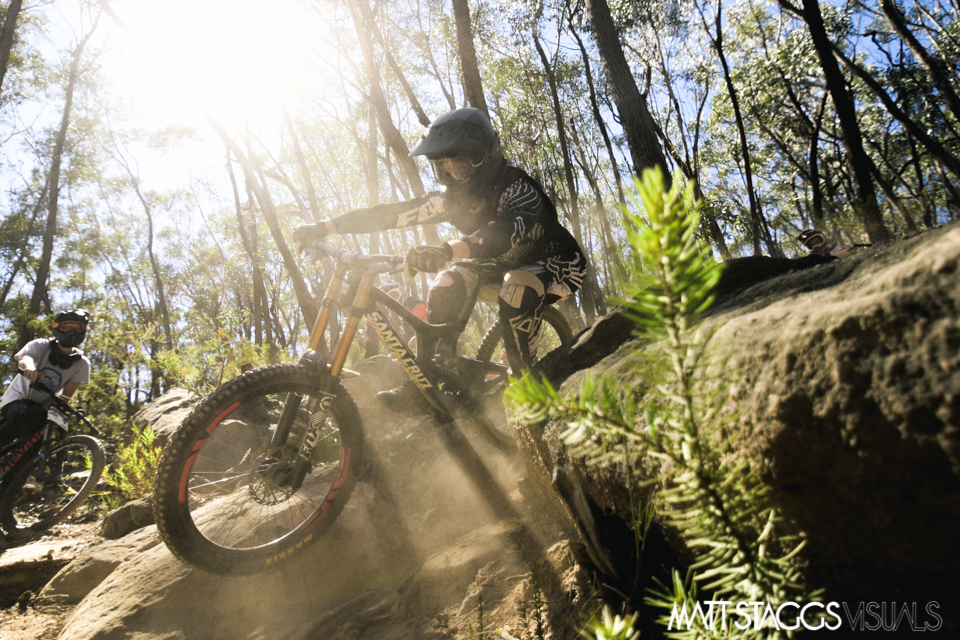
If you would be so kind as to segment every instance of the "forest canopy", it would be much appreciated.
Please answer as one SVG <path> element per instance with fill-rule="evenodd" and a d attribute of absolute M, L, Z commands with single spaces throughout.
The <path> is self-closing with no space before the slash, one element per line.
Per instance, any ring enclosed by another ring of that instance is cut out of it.
<path fill-rule="evenodd" d="M 588 255 L 592 267 L 584 287 L 562 311 L 576 324 L 589 323 L 606 311 L 606 297 L 623 292 L 624 210 L 636 175 L 657 164 L 670 180 L 691 183 L 703 204 L 700 233 L 719 259 L 751 255 L 790 257 L 806 253 L 796 236 L 813 227 L 845 246 L 886 241 L 955 220 L 960 212 L 960 29 L 958 0 L 791 0 L 746 2 L 577 0 L 286 0 L 267 3 L 209 0 L 138 3 L 131 0 L 13 0 L 0 6 L 0 177 L 0 329 L 5 348 L 4 382 L 14 373 L 10 358 L 27 340 L 48 334 L 49 316 L 60 309 L 87 308 L 94 317 L 85 349 L 93 363 L 94 383 L 81 390 L 80 401 L 90 412 L 119 426 L 139 407 L 174 385 L 206 390 L 237 374 L 242 366 L 297 359 L 323 293 L 324 268 L 294 251 L 292 229 L 359 207 L 411 198 L 439 188 L 425 164 L 407 155 L 432 119 L 449 110 L 471 105 L 489 113 L 509 160 L 540 180 Z M 455 231 L 441 225 L 335 238 L 349 250 L 401 254 L 414 245 L 455 238 Z M 495 310 L 481 309 L 467 332 L 474 339 L 495 320 Z M 424 297 L 426 278 L 399 282 L 407 295 Z M 376 354 L 376 344 L 365 339 L 354 357 Z"/>

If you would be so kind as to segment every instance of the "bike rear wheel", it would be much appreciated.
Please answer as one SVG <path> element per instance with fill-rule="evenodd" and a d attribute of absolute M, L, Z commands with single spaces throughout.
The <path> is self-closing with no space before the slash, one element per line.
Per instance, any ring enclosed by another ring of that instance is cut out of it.
<path fill-rule="evenodd" d="M 478 433 L 494 446 L 503 451 L 513 451 L 517 447 L 508 425 L 502 402 L 498 393 L 492 398 L 486 398 L 478 419 L 472 420 Z M 536 360 L 539 360 L 551 351 L 572 340 L 573 330 L 557 308 L 551 306 L 544 309 L 542 316 L 543 327 Z M 499 319 L 485 335 L 477 351 L 476 360 L 499 360 L 503 342 L 503 330 L 502 323 Z M 495 380 L 493 384 L 503 384 Z"/>
<path fill-rule="evenodd" d="M 105 464 L 105 454 L 99 442 L 95 438 L 84 435 L 75 435 L 64 440 L 51 448 L 46 462 L 37 457 L 29 461 L 6 486 L 0 505 L 0 522 L 9 533 L 27 530 L 45 530 L 66 520 L 81 507 L 94 490 L 102 474 Z"/>
<path fill-rule="evenodd" d="M 566 343 L 571 341 L 573 337 L 573 331 L 568 322 L 556 307 L 548 306 L 543 311 L 541 316 L 543 324 L 540 343 L 537 353 L 536 360 L 540 360 L 548 353 Z M 499 360 L 503 342 L 503 330 L 502 321 L 498 319 L 496 323 L 487 331 L 477 351 L 476 360 Z"/>
<path fill-rule="evenodd" d="M 242 575 L 261 571 L 289 559 L 332 524 L 345 504 L 356 482 L 355 472 L 363 447 L 362 427 L 357 407 L 344 389 L 338 387 L 335 398 L 317 391 L 321 380 L 316 370 L 292 365 L 277 365 L 249 372 L 223 385 L 195 408 L 167 443 L 158 468 L 154 505 L 160 536 L 177 558 L 198 569 L 219 575 Z M 291 469 L 311 424 L 320 425 L 305 477 L 301 483 L 290 482 Z M 287 438 L 274 438 L 279 426 L 281 433 L 289 427 Z M 328 406 L 326 417 L 321 419 L 321 411 Z"/>

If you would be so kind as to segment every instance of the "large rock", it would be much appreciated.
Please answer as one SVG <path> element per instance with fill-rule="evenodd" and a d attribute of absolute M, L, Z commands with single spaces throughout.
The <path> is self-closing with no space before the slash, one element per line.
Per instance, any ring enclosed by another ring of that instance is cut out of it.
<path fill-rule="evenodd" d="M 956 224 L 906 240 L 861 251 L 851 256 L 752 284 L 746 277 L 717 301 L 708 322 L 721 326 L 713 343 L 726 361 L 721 375 L 729 386 L 731 420 L 720 436 L 732 446 L 733 454 L 762 466 L 786 517 L 806 534 L 810 585 L 827 587 L 827 599 L 943 602 L 959 595 L 954 577 L 960 572 L 960 555 L 954 550 L 960 534 L 960 294 L 957 271 L 960 260 L 960 228 Z M 622 345 L 598 335 L 590 347 L 556 355 L 555 376 L 565 392 L 577 388 L 585 372 L 569 362 L 593 362 L 592 371 L 611 374 L 640 389 L 643 382 L 627 364 L 633 352 L 644 345 L 640 339 Z M 518 435 L 543 496 L 549 494 L 550 473 L 569 462 L 569 454 L 558 437 L 565 425 L 524 426 Z M 635 501 L 617 468 L 586 467 L 577 461 L 588 491 L 601 510 L 631 521 Z M 618 317 L 604 319 L 625 337 L 629 330 Z M 604 353 L 594 347 L 610 342 Z M 568 513 L 555 502 L 556 512 Z"/>
<path fill-rule="evenodd" d="M 125 536 L 134 531 L 155 523 L 151 496 L 130 501 L 105 515 L 100 530 L 101 535 L 108 540 L 115 540 Z"/>
<path fill-rule="evenodd" d="M 160 544 L 155 527 L 150 527 L 121 539 L 91 546 L 84 550 L 45 586 L 39 595 L 46 598 L 61 599 L 69 603 L 78 603 L 105 580 L 117 567 Z"/>
<path fill-rule="evenodd" d="M 194 391 L 181 388 L 175 388 L 170 390 L 157 399 L 147 405 L 134 415 L 134 424 L 140 427 L 147 425 L 151 426 L 156 436 L 156 444 L 163 446 L 170 436 L 187 416 L 194 406 L 203 396 Z"/>

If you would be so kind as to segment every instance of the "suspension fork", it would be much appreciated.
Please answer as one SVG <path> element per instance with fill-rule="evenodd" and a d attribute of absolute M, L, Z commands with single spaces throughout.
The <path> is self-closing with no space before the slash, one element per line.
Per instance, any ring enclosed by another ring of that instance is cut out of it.
<path fill-rule="evenodd" d="M 319 441 L 321 429 L 325 422 L 335 396 L 334 391 L 339 384 L 341 372 L 358 329 L 360 319 L 365 315 L 376 273 L 362 276 L 348 314 L 348 318 L 331 357 L 329 373 L 320 370 L 319 401 L 308 408 L 312 413 L 294 465 L 290 484 L 295 490 L 300 487 L 310 467 L 309 463 L 312 452 Z M 288 433 L 292 424 L 296 409 L 288 417 L 289 422 L 285 426 Z M 293 405 L 288 397 L 284 413 Z M 321 326 L 320 317 L 314 331 Z M 321 333 L 329 316 L 327 312 Z M 300 398 L 295 403 L 299 409 Z"/>
<path fill-rule="evenodd" d="M 338 305 L 338 300 L 342 289 L 347 269 L 346 265 L 338 262 L 324 298 L 321 303 L 321 308 L 311 333 L 307 348 L 315 352 L 329 323 L 332 314 Z M 303 398 L 297 394 L 289 393 L 285 399 L 283 408 L 271 443 L 273 447 L 281 446 L 286 442 Z"/>

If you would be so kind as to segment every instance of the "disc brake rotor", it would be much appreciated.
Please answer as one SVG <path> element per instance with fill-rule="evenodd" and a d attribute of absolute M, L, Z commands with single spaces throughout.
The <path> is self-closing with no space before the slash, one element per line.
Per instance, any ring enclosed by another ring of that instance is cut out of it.
<path fill-rule="evenodd" d="M 297 452 L 297 448 L 287 445 L 277 448 L 271 448 L 258 456 L 252 469 L 249 474 L 248 492 L 255 502 L 265 505 L 276 505 L 288 499 L 294 492 L 294 488 L 289 481 L 292 474 Z"/>

